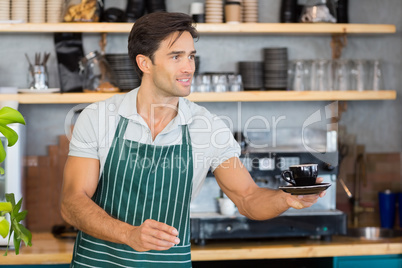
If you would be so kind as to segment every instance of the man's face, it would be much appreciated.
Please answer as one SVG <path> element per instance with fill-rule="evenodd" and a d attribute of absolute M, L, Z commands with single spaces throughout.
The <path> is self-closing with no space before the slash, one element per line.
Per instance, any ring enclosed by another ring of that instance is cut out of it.
<path fill-rule="evenodd" d="M 195 70 L 195 62 L 194 60 L 196 51 L 195 51 L 193 38 L 189 32 L 184 32 L 172 45 L 172 42 L 177 38 L 178 33 L 173 34 L 161 42 L 160 46 L 154 55 L 154 59 L 152 67 L 151 66 L 150 76 L 156 89 L 159 94 L 163 94 L 167 97 L 173 96 L 178 97 L 186 96 L 190 94 L 191 84 Z"/>

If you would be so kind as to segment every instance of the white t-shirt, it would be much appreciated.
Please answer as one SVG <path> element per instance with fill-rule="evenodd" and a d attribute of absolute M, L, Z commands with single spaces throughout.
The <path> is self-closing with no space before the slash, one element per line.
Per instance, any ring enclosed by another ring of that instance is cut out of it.
<path fill-rule="evenodd" d="M 114 96 L 106 100 L 91 104 L 85 108 L 77 119 L 70 144 L 69 156 L 100 159 L 100 175 L 103 169 L 109 149 L 113 140 L 120 116 L 128 118 L 129 122 L 124 137 L 128 140 L 132 140 L 140 143 L 156 145 L 173 145 L 182 143 L 182 125 L 188 125 L 191 139 L 194 171 L 193 180 L 193 199 L 199 191 L 210 168 L 213 172 L 222 162 L 232 157 L 240 157 L 240 146 L 234 138 L 230 130 L 221 119 L 204 108 L 184 98 L 180 98 L 178 107 L 171 107 L 179 111 L 177 115 L 152 141 L 152 134 L 147 124 L 137 112 L 136 101 L 139 87 L 128 93 Z"/>

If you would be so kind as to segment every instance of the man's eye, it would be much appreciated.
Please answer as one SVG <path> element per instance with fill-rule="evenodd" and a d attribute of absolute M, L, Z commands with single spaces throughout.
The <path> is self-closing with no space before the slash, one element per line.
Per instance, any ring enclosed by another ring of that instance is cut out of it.
<path fill-rule="evenodd" d="M 172 58 L 176 60 L 177 59 L 180 57 L 177 55 L 173 56 Z"/>
<path fill-rule="evenodd" d="M 195 56 L 196 55 L 191 55 L 190 54 L 189 59 L 194 60 Z"/>

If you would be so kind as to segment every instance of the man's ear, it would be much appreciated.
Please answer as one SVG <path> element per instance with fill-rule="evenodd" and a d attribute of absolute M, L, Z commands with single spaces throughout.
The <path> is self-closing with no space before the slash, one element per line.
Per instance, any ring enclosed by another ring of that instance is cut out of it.
<path fill-rule="evenodd" d="M 152 63 L 150 58 L 141 54 L 138 54 L 136 57 L 136 61 L 138 66 L 143 73 L 149 73 L 149 69 Z"/>

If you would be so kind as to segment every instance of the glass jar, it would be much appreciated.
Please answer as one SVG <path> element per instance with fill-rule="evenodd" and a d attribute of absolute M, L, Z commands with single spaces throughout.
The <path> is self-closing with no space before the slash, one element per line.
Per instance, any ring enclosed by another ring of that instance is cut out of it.
<path fill-rule="evenodd" d="M 301 22 L 310 23 L 321 23 L 319 22 L 336 23 L 337 21 L 335 0 L 307 0 L 307 1 L 303 8 L 300 19 Z"/>
<path fill-rule="evenodd" d="M 119 88 L 117 87 L 114 75 L 110 66 L 104 57 L 97 51 L 93 51 L 88 54 L 80 61 L 80 65 L 81 73 L 83 76 L 83 92 L 118 92 Z"/>

